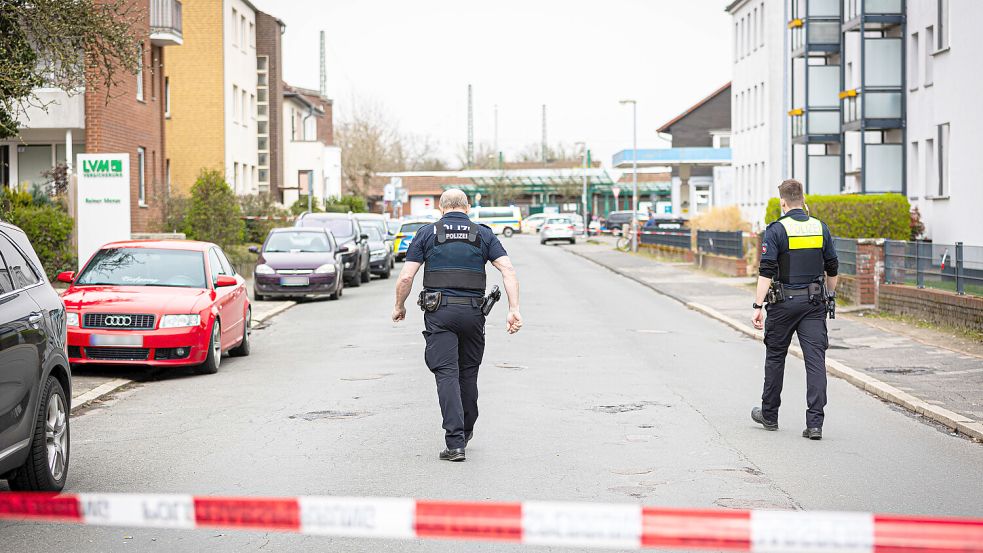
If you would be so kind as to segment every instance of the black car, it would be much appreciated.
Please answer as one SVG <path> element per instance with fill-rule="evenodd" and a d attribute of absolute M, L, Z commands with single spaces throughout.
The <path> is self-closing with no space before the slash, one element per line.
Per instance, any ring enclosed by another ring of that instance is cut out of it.
<path fill-rule="evenodd" d="M 378 226 L 373 225 L 363 226 L 363 231 L 369 236 L 370 260 L 370 269 L 371 273 L 379 276 L 384 279 L 389 278 L 395 262 L 394 258 L 392 242 L 387 236 L 383 235 Z"/>
<path fill-rule="evenodd" d="M 40 261 L 23 231 L 12 225 L 0 223 L 0 479 L 6 479 L 11 489 L 21 491 L 61 491 L 67 478 L 70 451 L 69 424 L 71 401 L 71 378 L 66 347 L 67 342 L 66 311 L 61 300 L 46 279 Z"/>
<path fill-rule="evenodd" d="M 304 213 L 295 223 L 295 227 L 317 227 L 326 228 L 331 232 L 340 248 L 346 248 L 350 251 L 342 255 L 343 272 L 347 286 L 357 287 L 364 282 L 369 282 L 371 277 L 370 268 L 370 252 L 367 235 L 363 231 L 359 223 L 351 214 L 335 213 Z"/>

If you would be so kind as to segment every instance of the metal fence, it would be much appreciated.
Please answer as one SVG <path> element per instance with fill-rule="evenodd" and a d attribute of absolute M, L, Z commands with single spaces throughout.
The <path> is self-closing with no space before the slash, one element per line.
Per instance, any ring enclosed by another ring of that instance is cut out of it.
<path fill-rule="evenodd" d="M 857 240 L 855 239 L 834 237 L 833 240 L 839 263 L 839 273 L 851 275 L 856 275 Z"/>
<path fill-rule="evenodd" d="M 691 229 L 674 229 L 676 230 L 656 231 L 644 231 L 640 236 L 640 240 L 641 244 L 665 246 L 679 248 L 687 250 L 691 248 Z"/>
<path fill-rule="evenodd" d="M 968 294 L 983 296 L 983 246 L 966 246 L 962 243 L 950 244 L 942 244 L 920 241 L 904 241 L 886 240 L 884 247 L 885 281 L 889 283 L 914 285 L 920 288 L 930 288 L 951 291 L 961 294 Z"/>
<path fill-rule="evenodd" d="M 724 256 L 739 258 L 744 258 L 743 236 L 743 232 L 707 231 L 697 231 L 697 247 L 700 252 Z"/>

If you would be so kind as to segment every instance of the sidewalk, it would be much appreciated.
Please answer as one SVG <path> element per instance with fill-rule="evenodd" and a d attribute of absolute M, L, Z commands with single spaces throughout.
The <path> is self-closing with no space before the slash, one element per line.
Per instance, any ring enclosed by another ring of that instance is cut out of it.
<path fill-rule="evenodd" d="M 840 377 L 886 400 L 903 406 L 973 438 L 983 439 L 983 357 L 918 342 L 908 337 L 883 330 L 838 312 L 837 319 L 829 321 L 830 347 L 827 353 L 827 368 L 830 374 Z M 694 268 L 691 264 L 660 262 L 644 256 L 619 252 L 609 244 L 578 244 L 565 249 L 634 280 L 759 339 L 762 334 L 752 328 L 750 321 L 754 278 L 717 277 Z M 793 340 L 792 354 L 800 355 L 795 346 L 797 341 Z"/>

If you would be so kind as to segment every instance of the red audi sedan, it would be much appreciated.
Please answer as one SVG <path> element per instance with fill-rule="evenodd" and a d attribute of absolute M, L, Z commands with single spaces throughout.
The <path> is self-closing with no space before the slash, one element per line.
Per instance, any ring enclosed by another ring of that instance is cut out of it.
<path fill-rule="evenodd" d="M 58 280 L 72 284 L 62 297 L 67 313 L 69 359 L 71 364 L 117 364 L 163 366 L 195 366 L 198 373 L 217 373 L 224 352 L 237 356 L 249 355 L 251 311 L 244 280 L 235 270 L 220 247 L 212 243 L 173 240 L 155 241 L 140 240 L 109 243 L 93 255 L 79 273 L 65 272 L 58 275 Z"/>

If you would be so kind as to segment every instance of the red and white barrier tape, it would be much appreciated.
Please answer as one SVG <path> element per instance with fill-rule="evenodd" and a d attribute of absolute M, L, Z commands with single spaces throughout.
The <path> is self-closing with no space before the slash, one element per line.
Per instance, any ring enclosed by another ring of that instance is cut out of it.
<path fill-rule="evenodd" d="M 427 538 L 520 542 L 525 544 L 609 548 L 723 549 L 764 553 L 886 553 L 983 552 L 983 519 L 936 518 L 833 512 L 706 510 L 643 507 L 635 505 L 536 502 L 510 503 L 442 501 L 383 498 L 331 497 L 264 498 L 247 497 L 197 497 L 189 495 L 147 494 L 91 494 L 63 495 L 24 493 L 0 493 L 0 520 L 35 520 L 110 526 L 188 529 L 209 528 L 279 531 L 332 536 L 410 539 Z"/>

